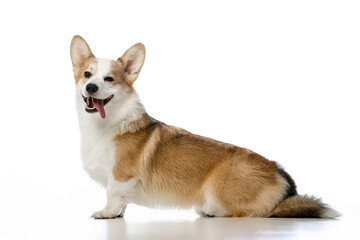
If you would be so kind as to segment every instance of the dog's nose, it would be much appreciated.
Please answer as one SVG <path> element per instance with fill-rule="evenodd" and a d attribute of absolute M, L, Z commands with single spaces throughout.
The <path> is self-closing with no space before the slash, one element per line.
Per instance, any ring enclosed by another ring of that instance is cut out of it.
<path fill-rule="evenodd" d="M 89 94 L 93 94 L 94 93 L 98 90 L 98 86 L 94 84 L 91 83 L 86 86 L 86 90 Z"/>

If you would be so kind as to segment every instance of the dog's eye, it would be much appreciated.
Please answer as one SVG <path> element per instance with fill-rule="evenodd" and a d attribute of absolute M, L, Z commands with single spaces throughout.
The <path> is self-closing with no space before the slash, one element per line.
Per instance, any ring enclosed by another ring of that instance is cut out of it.
<path fill-rule="evenodd" d="M 115 80 L 111 77 L 106 77 L 105 76 L 104 81 L 110 81 L 110 82 Z"/>
<path fill-rule="evenodd" d="M 86 71 L 84 73 L 84 77 L 86 78 L 90 78 L 92 75 L 90 72 Z"/>

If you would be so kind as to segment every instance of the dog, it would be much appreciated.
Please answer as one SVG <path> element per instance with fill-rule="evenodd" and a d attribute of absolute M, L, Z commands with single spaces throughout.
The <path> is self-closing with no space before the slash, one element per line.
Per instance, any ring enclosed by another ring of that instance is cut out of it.
<path fill-rule="evenodd" d="M 139 75 L 145 59 L 145 47 L 140 42 L 134 45 L 115 61 L 95 57 L 86 41 L 77 34 L 71 41 L 70 52 L 76 87 L 76 102 L 81 135 L 81 154 L 84 168 L 91 178 L 106 188 L 107 202 L 103 210 L 94 212 L 92 217 L 96 219 L 123 217 L 127 204 L 131 203 L 151 207 L 159 206 L 185 208 L 194 208 L 199 215 L 206 217 L 287 217 L 336 218 L 340 215 L 316 197 L 298 194 L 294 180 L 280 165 L 250 150 L 197 135 L 176 127 L 167 125 L 149 116 L 133 86 Z"/>

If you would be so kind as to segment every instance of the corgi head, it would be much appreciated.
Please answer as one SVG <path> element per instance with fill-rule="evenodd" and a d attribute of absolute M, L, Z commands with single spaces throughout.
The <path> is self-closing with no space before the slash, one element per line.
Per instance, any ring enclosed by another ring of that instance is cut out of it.
<path fill-rule="evenodd" d="M 89 46 L 81 36 L 75 35 L 72 40 L 70 50 L 75 80 L 77 87 L 77 96 L 82 99 L 83 109 L 89 114 L 99 113 L 102 119 L 106 119 L 107 111 L 111 112 L 111 105 L 120 105 L 128 100 L 134 93 L 133 85 L 139 74 L 144 62 L 145 56 L 145 46 L 139 42 L 130 48 L 119 58 L 116 61 L 108 59 L 96 58 L 92 52 Z"/>

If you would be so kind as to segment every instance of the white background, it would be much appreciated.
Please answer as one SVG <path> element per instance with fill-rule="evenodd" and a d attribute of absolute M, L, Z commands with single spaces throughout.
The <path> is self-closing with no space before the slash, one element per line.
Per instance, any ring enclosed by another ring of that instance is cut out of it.
<path fill-rule="evenodd" d="M 69 48 L 72 35 L 79 34 L 84 37 L 97 57 L 116 59 L 129 47 L 138 42 L 144 43 L 147 50 L 145 64 L 135 86 L 149 114 L 166 123 L 184 128 L 192 132 L 248 148 L 270 159 L 280 162 L 296 181 L 300 193 L 315 194 L 339 210 L 348 208 L 359 213 L 360 196 L 358 190 L 359 177 L 360 115 L 359 111 L 360 51 L 360 9 L 358 1 L 121 1 L 4 1 L 0 5 L 0 67 L 1 112 L 0 137 L 1 142 L 0 181 L 1 194 L 0 209 L 2 219 L 14 219 L 20 216 L 47 216 L 51 213 L 72 215 L 77 211 L 90 216 L 93 211 L 101 209 L 105 203 L 105 192 L 82 171 L 79 148 L 79 133 L 75 105 L 75 86 L 72 73 Z M 145 217 L 148 210 L 131 206 L 127 213 L 129 217 Z M 179 212 L 165 212 L 171 215 Z"/>

